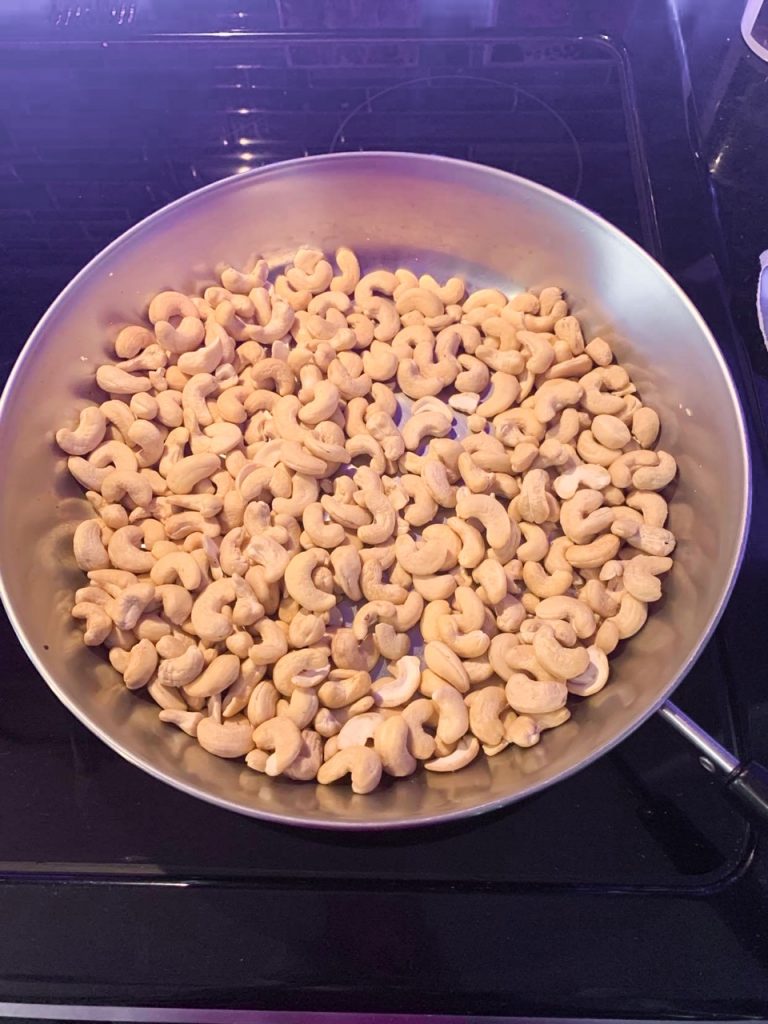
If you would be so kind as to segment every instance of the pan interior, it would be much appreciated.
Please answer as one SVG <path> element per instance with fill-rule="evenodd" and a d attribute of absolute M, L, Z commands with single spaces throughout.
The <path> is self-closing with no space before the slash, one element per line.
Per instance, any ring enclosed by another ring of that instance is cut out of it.
<path fill-rule="evenodd" d="M 749 475 L 742 421 L 732 385 L 712 337 L 675 284 L 632 242 L 584 209 L 520 178 L 460 162 L 397 154 L 346 154 L 278 165 L 222 182 L 175 204 L 139 225 L 93 262 L 59 298 L 30 339 L 7 387 L 0 413 L 0 455 L 5 495 L 0 536 L 3 596 L 20 637 L 43 677 L 73 712 L 130 761 L 186 791 L 241 812 L 300 824 L 360 828 L 423 823 L 471 813 L 521 798 L 566 775 L 609 748 L 654 710 L 682 677 L 714 625 L 738 565 L 748 506 Z M 451 776 L 419 775 L 363 798 L 345 788 L 297 784 L 256 775 L 240 764 L 214 759 L 184 735 L 159 724 L 156 707 L 125 691 L 101 654 L 84 648 L 68 614 L 79 575 L 70 555 L 72 529 L 89 510 L 52 443 L 54 431 L 88 401 L 102 398 L 93 385 L 95 366 L 111 356 L 109 342 L 123 324 L 140 319 L 152 294 L 164 288 L 195 290 L 214 281 L 213 268 L 223 259 L 236 265 L 256 248 L 277 266 L 303 243 L 331 251 L 343 243 L 357 250 L 363 267 L 404 266 L 439 277 L 463 275 L 472 287 L 497 286 L 506 291 L 559 284 L 590 332 L 608 338 L 647 402 L 658 410 L 663 426 L 662 446 L 675 454 L 681 468 L 668 524 L 678 537 L 676 562 L 662 606 L 614 662 L 613 680 L 603 692 L 575 706 L 572 720 L 529 751 L 510 750 Z"/>

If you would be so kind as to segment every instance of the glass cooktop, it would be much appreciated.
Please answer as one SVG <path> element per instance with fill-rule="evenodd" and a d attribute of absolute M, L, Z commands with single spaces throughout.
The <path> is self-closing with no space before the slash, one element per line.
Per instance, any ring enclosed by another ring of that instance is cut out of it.
<path fill-rule="evenodd" d="M 1 76 L 30 79 L 29 101 L 22 110 L 4 89 L 1 114 L 14 146 L 0 193 L 14 213 L 3 220 L 6 251 L 0 288 L 6 293 L 3 356 L 7 366 L 47 301 L 96 250 L 152 210 L 193 188 L 267 162 L 314 153 L 376 148 L 434 152 L 490 164 L 533 178 L 598 210 L 662 258 L 648 166 L 634 111 L 625 55 L 604 39 L 498 37 L 473 43 L 323 39 L 263 42 L 163 39 L 148 42 L 70 43 L 6 49 L 0 57 Z M 0 718 L 0 821 L 14 823 L 0 832 L 0 871 L 194 877 L 243 875 L 293 879 L 334 878 L 364 884 L 383 878 L 400 883 L 657 887 L 699 886 L 730 875 L 750 852 L 745 823 L 718 799 L 690 751 L 659 722 L 651 722 L 613 754 L 569 781 L 509 811 L 452 828 L 371 838 L 299 833 L 232 816 L 179 794 L 131 768 L 74 721 L 39 680 L 4 623 L 4 704 L 15 711 Z M 733 743 L 725 654 L 715 640 L 684 687 L 684 704 L 729 743 Z"/>

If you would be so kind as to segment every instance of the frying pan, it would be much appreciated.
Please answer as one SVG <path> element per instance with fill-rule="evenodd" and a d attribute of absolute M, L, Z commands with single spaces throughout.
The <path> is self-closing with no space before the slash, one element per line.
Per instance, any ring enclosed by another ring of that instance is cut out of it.
<path fill-rule="evenodd" d="M 678 286 L 647 254 L 614 227 L 574 202 L 529 181 L 493 169 L 442 158 L 405 154 L 353 153 L 290 161 L 219 182 L 170 205 L 134 227 L 93 260 L 59 296 L 33 332 L 11 374 L 0 405 L 0 469 L 4 495 L 0 516 L 0 585 L 9 616 L 27 653 L 52 690 L 81 721 L 131 763 L 191 795 L 248 815 L 298 825 L 353 829 L 423 825 L 499 808 L 561 780 L 611 749 L 656 710 L 696 744 L 708 766 L 757 813 L 767 813 L 768 782 L 760 765 L 742 765 L 667 700 L 693 663 L 718 622 L 742 558 L 750 506 L 750 470 L 744 423 L 733 383 L 710 331 Z M 495 286 L 510 290 L 560 284 L 590 335 L 606 337 L 663 423 L 664 447 L 676 455 L 680 471 L 668 524 L 678 537 L 675 566 L 667 581 L 665 598 L 642 631 L 613 660 L 612 680 L 601 693 L 575 704 L 572 719 L 529 750 L 510 748 L 492 759 L 480 758 L 462 772 L 440 776 L 423 772 L 362 798 L 345 787 L 299 784 L 250 772 L 242 763 L 218 760 L 181 733 L 158 722 L 156 706 L 125 690 L 101 652 L 85 648 L 68 612 L 81 576 L 70 554 L 73 528 L 90 510 L 53 443 L 54 431 L 90 401 L 104 399 L 93 383 L 96 366 L 113 355 L 109 343 L 123 324 L 141 319 L 151 295 L 167 287 L 192 292 L 214 281 L 214 267 L 223 260 L 238 265 L 255 249 L 277 266 L 303 243 L 332 251 L 342 243 L 357 250 L 364 268 L 404 265 L 440 278 L 460 274 L 473 288 Z"/>

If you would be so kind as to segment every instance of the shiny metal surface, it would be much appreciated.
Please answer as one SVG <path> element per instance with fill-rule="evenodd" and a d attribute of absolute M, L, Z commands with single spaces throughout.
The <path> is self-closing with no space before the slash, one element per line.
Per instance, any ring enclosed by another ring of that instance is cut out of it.
<path fill-rule="evenodd" d="M 6 498 L 0 513 L 0 568 L 3 599 L 25 649 L 51 688 L 84 723 L 129 761 L 184 791 L 236 811 L 293 824 L 341 828 L 380 828 L 436 822 L 500 807 L 562 779 L 616 744 L 660 705 L 690 667 L 714 627 L 731 588 L 741 558 L 749 509 L 749 466 L 743 422 L 734 388 L 713 337 L 679 287 L 633 242 L 591 212 L 531 182 L 492 169 L 440 158 L 401 154 L 356 153 L 291 161 L 220 182 L 169 206 L 125 234 L 86 267 L 56 301 L 32 335 L 13 372 L 0 405 L 0 465 Z M 420 775 L 360 798 L 346 788 L 303 785 L 258 775 L 237 763 L 216 760 L 187 737 L 158 723 L 155 707 L 126 692 L 101 654 L 85 648 L 67 613 L 79 575 L 70 553 L 72 529 L 88 510 L 53 443 L 54 430 L 88 400 L 99 399 L 93 375 L 120 326 L 143 316 L 150 295 L 163 288 L 197 289 L 212 281 L 213 266 L 224 258 L 236 264 L 255 248 L 276 264 L 306 242 L 331 249 L 343 243 L 358 250 L 365 268 L 384 261 L 439 275 L 464 274 L 473 287 L 495 285 L 510 289 L 561 284 L 591 333 L 609 338 L 647 401 L 661 413 L 664 446 L 676 454 L 681 471 L 669 524 L 678 536 L 677 558 L 667 595 L 643 630 L 614 661 L 613 682 L 600 694 L 575 706 L 572 720 L 529 750 L 510 750 L 451 776 Z"/>
<path fill-rule="evenodd" d="M 725 775 L 730 775 L 739 765 L 738 759 L 711 736 L 671 701 L 666 701 L 659 710 L 659 714 L 676 730 L 698 749 L 703 756 L 702 763 L 709 771 L 717 770 Z"/>

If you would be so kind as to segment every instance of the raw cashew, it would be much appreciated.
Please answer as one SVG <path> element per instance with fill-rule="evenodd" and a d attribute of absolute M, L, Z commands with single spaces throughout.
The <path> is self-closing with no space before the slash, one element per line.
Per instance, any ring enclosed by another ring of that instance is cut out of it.
<path fill-rule="evenodd" d="M 438 676 L 449 683 L 460 692 L 467 692 L 469 688 L 469 678 L 462 662 L 453 650 L 444 642 L 440 640 L 430 640 L 424 647 L 424 659 L 428 668 Z"/>
<path fill-rule="evenodd" d="M 417 766 L 417 761 L 409 749 L 409 727 L 402 715 L 395 715 L 386 719 L 379 725 L 374 734 L 374 749 L 381 759 L 383 770 L 394 777 L 404 777 L 412 774 Z"/>
<path fill-rule="evenodd" d="M 277 776 L 283 773 L 294 761 L 300 753 L 302 745 L 301 733 L 298 727 L 289 717 L 276 717 L 259 724 L 253 732 L 253 741 L 258 748 L 272 752 L 267 759 L 265 769 L 266 774 L 270 776 Z"/>
<path fill-rule="evenodd" d="M 155 564 L 154 556 L 149 552 L 142 550 L 143 536 L 142 530 L 135 526 L 124 526 L 115 531 L 108 543 L 108 553 L 111 564 L 116 568 L 138 573 L 149 572 Z"/>
<path fill-rule="evenodd" d="M 597 646 L 593 645 L 586 649 L 589 661 L 587 668 L 577 676 L 568 679 L 567 688 L 569 692 L 582 697 L 588 697 L 598 692 L 607 684 L 609 673 L 609 665 L 606 653 Z"/>
<path fill-rule="evenodd" d="M 393 667 L 394 675 L 390 677 L 382 677 L 373 683 L 372 692 L 376 705 L 387 708 L 404 706 L 418 690 L 421 674 L 419 658 L 412 656 L 406 656 L 400 658 Z"/>
<path fill-rule="evenodd" d="M 554 596 L 542 600 L 536 607 L 536 616 L 546 620 L 566 620 L 572 625 L 580 639 L 588 638 L 594 633 L 596 624 L 593 612 L 584 602 L 569 596 Z"/>
<path fill-rule="evenodd" d="M 281 657 L 274 665 L 272 672 L 272 678 L 275 686 L 283 696 L 290 697 L 294 687 L 311 688 L 322 683 L 330 672 L 329 654 L 325 648 L 303 649 L 289 652 Z"/>
<path fill-rule="evenodd" d="M 464 700 L 469 709 L 469 726 L 472 733 L 484 744 L 494 746 L 504 740 L 504 727 L 501 716 L 508 705 L 504 689 L 500 686 L 489 686 L 469 693 Z"/>
<path fill-rule="evenodd" d="M 68 454 L 75 456 L 82 456 L 94 450 L 103 440 L 106 430 L 106 419 L 103 412 L 96 406 L 91 406 L 82 410 L 77 427 L 73 430 L 63 428 L 56 432 L 56 441 L 60 448 Z"/>
<path fill-rule="evenodd" d="M 190 698 L 208 698 L 220 693 L 229 688 L 238 677 L 240 669 L 240 660 L 235 654 L 221 654 L 214 658 L 198 677 L 184 686 L 185 695 Z"/>
<path fill-rule="evenodd" d="M 519 714 L 539 714 L 558 710 L 564 706 L 567 698 L 568 691 L 565 683 L 561 681 L 532 679 L 521 673 L 513 673 L 508 680 L 505 687 L 505 692 L 508 704 Z"/>
<path fill-rule="evenodd" d="M 165 687 L 182 687 L 199 677 L 205 666 L 205 660 L 201 650 L 195 646 L 190 646 L 185 651 L 178 655 L 161 662 L 158 671 L 158 682 Z"/>
<path fill-rule="evenodd" d="M 329 560 L 328 552 L 320 548 L 310 548 L 308 551 L 295 555 L 285 567 L 284 581 L 287 593 L 303 607 L 312 612 L 321 613 L 330 610 L 336 603 L 335 595 L 325 593 L 317 588 L 313 581 L 312 574 L 318 567 L 327 565 Z"/>
<path fill-rule="evenodd" d="M 332 709 L 346 707 L 367 696 L 371 689 L 371 679 L 367 672 L 359 670 L 335 669 L 330 673 L 330 677 L 321 685 L 318 691 L 318 696 L 325 707 Z"/>
<path fill-rule="evenodd" d="M 437 739 L 447 744 L 455 743 L 466 733 L 469 726 L 468 710 L 459 691 L 446 682 L 439 685 L 432 694 L 431 699 L 436 709 L 438 718 L 437 725 Z"/>
<path fill-rule="evenodd" d="M 363 795 L 373 791 L 380 781 L 383 767 L 379 755 L 372 749 L 362 746 L 350 746 L 337 752 L 319 768 L 316 780 L 321 784 L 325 785 L 335 781 L 347 774 L 351 775 L 353 792 Z"/>
<path fill-rule="evenodd" d="M 582 647 L 566 648 L 559 643 L 552 628 L 542 628 L 537 631 L 534 637 L 533 644 L 535 656 L 542 667 L 556 679 L 568 679 L 579 675 L 586 670 L 589 659 L 586 649 Z"/>
<path fill-rule="evenodd" d="M 491 548 L 499 550 L 504 549 L 512 537 L 512 527 L 510 519 L 503 507 L 495 498 L 487 495 L 473 494 L 461 487 L 457 493 L 456 511 L 458 518 L 465 520 L 476 519 L 483 525 L 488 543 Z"/>
<path fill-rule="evenodd" d="M 245 716 L 237 716 L 217 722 L 213 717 L 203 717 L 197 724 L 196 739 L 205 750 L 219 757 L 226 758 L 232 758 L 243 757 L 253 749 L 252 728 Z"/>
<path fill-rule="evenodd" d="M 427 761 L 424 766 L 428 770 L 434 772 L 453 772 L 465 767 L 477 757 L 480 747 L 477 739 L 473 736 L 463 736 L 458 742 L 454 750 L 450 753 L 431 761 Z"/>
<path fill-rule="evenodd" d="M 212 644 L 224 640 L 233 630 L 231 618 L 224 613 L 224 609 L 234 604 L 236 598 L 235 585 L 231 578 L 226 577 L 208 584 L 194 602 L 191 614 L 191 624 L 196 634 L 206 643 Z"/>
<path fill-rule="evenodd" d="M 75 559 L 78 565 L 83 571 L 88 572 L 93 570 L 108 569 L 112 564 L 108 553 L 102 541 L 102 531 L 98 520 L 90 519 L 80 523 L 75 530 L 73 540 L 73 547 Z"/>
<path fill-rule="evenodd" d="M 84 643 L 89 646 L 97 646 L 103 643 L 114 628 L 112 620 L 103 607 L 92 602 L 79 602 L 74 605 L 71 612 L 73 618 L 86 620 L 85 630 L 83 636 Z"/>
<path fill-rule="evenodd" d="M 299 781 L 308 781 L 315 778 L 322 763 L 323 755 L 322 740 L 318 733 L 309 729 L 302 729 L 301 734 L 302 743 L 298 754 L 284 772 L 289 778 Z"/>

